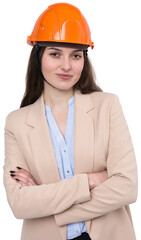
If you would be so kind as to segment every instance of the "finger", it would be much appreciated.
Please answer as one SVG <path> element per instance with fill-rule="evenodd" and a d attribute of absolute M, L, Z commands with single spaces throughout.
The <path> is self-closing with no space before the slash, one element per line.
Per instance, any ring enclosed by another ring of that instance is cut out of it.
<path fill-rule="evenodd" d="M 23 182 L 27 185 L 29 186 L 33 185 L 37 185 L 35 181 L 35 180 L 32 179 L 24 173 L 20 173 L 22 172 L 18 173 L 18 172 L 14 174 L 11 176 L 13 179 L 17 179 L 16 178 Z"/>
<path fill-rule="evenodd" d="M 22 169 L 18 171 L 9 171 L 13 173 L 11 174 L 17 175 L 15 176 L 20 176 L 25 178 L 29 178 L 33 180 L 34 180 L 34 179 L 30 173 L 24 169 Z"/>
<path fill-rule="evenodd" d="M 33 176 L 26 170 L 23 168 L 18 167 L 17 166 L 18 170 L 17 172 L 22 173 L 24 173 L 28 175 L 29 177 L 30 175 L 30 178 L 34 180 Z"/>
<path fill-rule="evenodd" d="M 16 177 L 20 180 L 24 182 L 25 184 L 32 185 L 37 185 L 37 184 L 33 177 L 29 172 L 22 168 L 21 168 L 17 171 L 10 171 L 11 174 L 10 174 L 13 179 L 16 179 Z M 17 168 L 19 168 L 18 166 Z"/>
<path fill-rule="evenodd" d="M 37 185 L 36 182 L 33 177 L 32 178 L 29 174 L 25 173 L 23 173 L 19 172 L 15 175 L 23 181 L 23 179 L 25 183 L 29 182 L 29 185 L 31 182 L 31 185 Z"/>
<path fill-rule="evenodd" d="M 30 185 L 33 183 L 31 183 L 29 178 L 21 176 L 17 174 L 15 176 L 11 176 L 12 178 L 18 182 L 22 182 L 26 184 L 26 185 Z"/>
<path fill-rule="evenodd" d="M 14 175 L 19 176 L 24 178 L 28 178 L 26 179 L 31 178 L 30 175 L 24 172 L 16 171 L 14 174 Z"/>

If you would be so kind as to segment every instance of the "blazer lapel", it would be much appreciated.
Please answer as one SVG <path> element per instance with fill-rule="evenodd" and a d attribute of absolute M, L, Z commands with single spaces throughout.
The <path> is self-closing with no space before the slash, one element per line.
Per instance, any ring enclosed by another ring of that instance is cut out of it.
<path fill-rule="evenodd" d="M 75 94 L 75 123 L 74 144 L 74 148 L 75 174 L 83 173 L 87 173 L 91 172 L 93 168 L 94 156 L 93 151 L 94 153 L 94 129 L 93 120 L 91 116 L 90 117 L 90 113 L 94 108 L 90 96 L 87 94 L 81 94 L 78 90 Z"/>
<path fill-rule="evenodd" d="M 35 162 L 36 168 L 42 183 L 50 183 L 57 182 L 61 179 L 60 178 L 56 161 L 52 144 L 51 140 L 48 126 L 45 114 L 45 110 L 43 96 L 42 94 L 41 96 L 31 107 L 27 120 L 27 124 L 33 127 L 29 134 L 29 140 L 31 145 L 33 156 Z"/>

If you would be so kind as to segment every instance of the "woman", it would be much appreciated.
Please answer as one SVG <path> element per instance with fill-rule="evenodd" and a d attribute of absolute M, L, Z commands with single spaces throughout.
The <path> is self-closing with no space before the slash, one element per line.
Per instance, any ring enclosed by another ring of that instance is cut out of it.
<path fill-rule="evenodd" d="M 16 218 L 24 219 L 21 240 L 44 240 L 48 239 L 59 240 L 73 239 L 110 240 L 136 240 L 130 212 L 129 204 L 136 201 L 137 193 L 137 174 L 135 157 L 131 138 L 117 95 L 103 92 L 95 83 L 91 65 L 87 56 L 88 46 L 94 47 L 87 22 L 76 6 L 64 3 L 58 3 L 48 7 L 37 20 L 32 33 L 28 38 L 28 43 L 33 46 L 28 66 L 27 75 L 26 90 L 19 109 L 9 114 L 6 120 L 5 133 L 5 151 L 4 182 L 10 206 Z"/>

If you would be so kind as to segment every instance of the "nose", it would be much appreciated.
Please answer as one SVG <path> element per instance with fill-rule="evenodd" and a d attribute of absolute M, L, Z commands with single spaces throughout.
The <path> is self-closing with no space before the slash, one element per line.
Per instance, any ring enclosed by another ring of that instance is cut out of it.
<path fill-rule="evenodd" d="M 71 63 L 69 57 L 68 56 L 64 56 L 62 59 L 61 64 L 61 69 L 65 71 L 66 72 L 70 71 L 71 67 Z"/>

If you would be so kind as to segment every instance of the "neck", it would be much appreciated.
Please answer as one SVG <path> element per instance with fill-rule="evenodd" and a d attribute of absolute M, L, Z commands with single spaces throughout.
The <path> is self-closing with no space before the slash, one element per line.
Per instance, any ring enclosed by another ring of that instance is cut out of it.
<path fill-rule="evenodd" d="M 52 108 L 60 108 L 68 106 L 68 101 L 74 94 L 74 90 L 72 88 L 68 90 L 61 90 L 54 88 L 53 88 L 49 86 L 44 86 L 43 96 L 44 98 L 44 103 Z"/>

